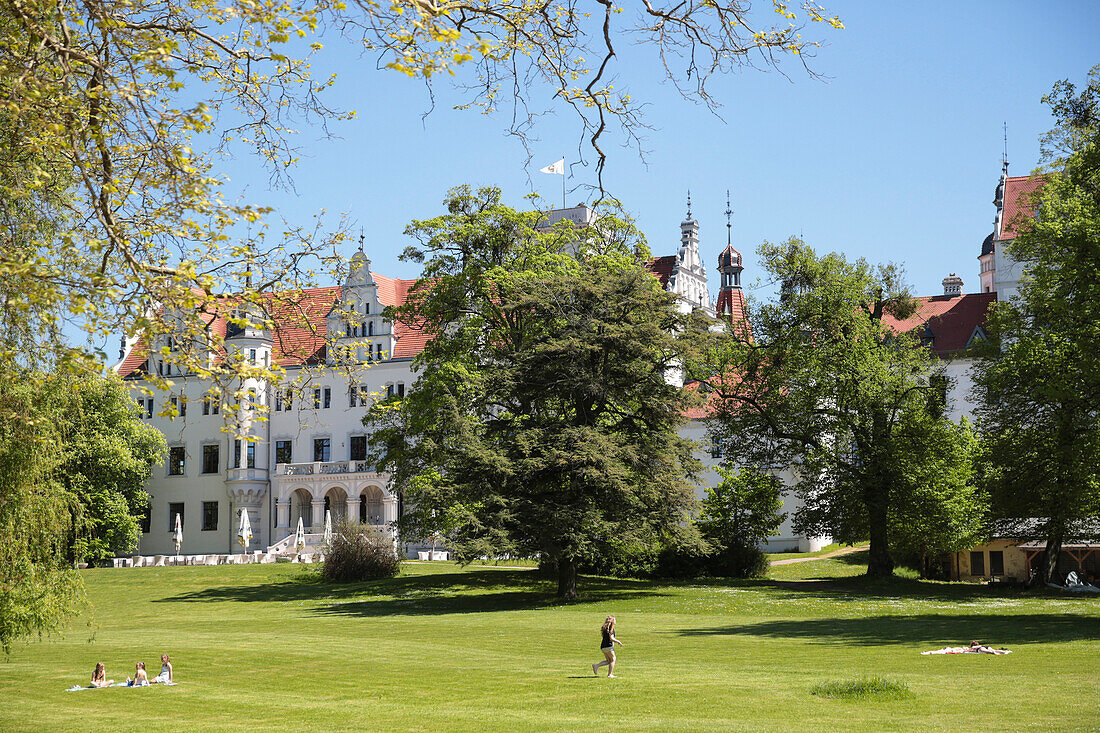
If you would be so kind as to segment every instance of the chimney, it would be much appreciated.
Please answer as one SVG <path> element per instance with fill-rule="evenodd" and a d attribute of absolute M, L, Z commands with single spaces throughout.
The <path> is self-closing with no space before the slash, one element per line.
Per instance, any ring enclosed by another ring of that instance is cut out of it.
<path fill-rule="evenodd" d="M 951 273 L 941 281 L 944 289 L 944 296 L 949 298 L 961 296 L 962 292 L 963 280 L 954 273 Z"/>

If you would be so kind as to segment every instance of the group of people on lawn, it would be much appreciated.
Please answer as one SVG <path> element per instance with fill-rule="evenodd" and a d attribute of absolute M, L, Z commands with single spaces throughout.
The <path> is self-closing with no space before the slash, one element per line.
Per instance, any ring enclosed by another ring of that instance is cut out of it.
<path fill-rule="evenodd" d="M 124 686 L 137 687 L 161 683 L 174 684 L 172 665 L 168 654 L 161 654 L 162 668 L 159 674 L 152 679 L 148 678 L 144 662 L 136 662 L 134 677 L 128 677 Z M 110 687 L 115 685 L 114 680 L 107 679 L 104 663 L 100 662 L 95 666 L 90 687 Z"/>

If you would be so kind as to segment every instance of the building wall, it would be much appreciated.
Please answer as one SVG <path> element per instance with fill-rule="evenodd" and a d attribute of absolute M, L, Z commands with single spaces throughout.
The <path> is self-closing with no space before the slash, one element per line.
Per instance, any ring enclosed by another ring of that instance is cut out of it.
<path fill-rule="evenodd" d="M 803 504 L 792 491 L 783 495 L 783 511 L 787 516 L 775 534 L 766 541 L 762 548 L 770 552 L 790 551 L 809 552 L 817 551 L 832 541 L 827 537 L 807 537 L 796 532 L 792 527 L 794 514 Z M 695 456 L 702 462 L 704 467 L 699 476 L 696 491 L 697 498 L 701 500 L 705 497 L 707 488 L 715 488 L 721 479 L 714 467 L 727 460 L 721 456 L 714 456 L 711 445 L 706 433 L 706 423 L 702 420 L 690 420 L 680 431 L 680 435 L 695 441 L 699 447 Z M 777 473 L 785 486 L 793 486 L 794 472 L 788 468 Z"/>
<path fill-rule="evenodd" d="M 249 506 L 254 549 L 266 547 L 292 531 L 276 527 L 276 493 L 280 483 L 275 475 L 275 445 L 278 440 L 292 440 L 293 463 L 312 463 L 314 438 L 330 438 L 330 461 L 348 460 L 351 436 L 367 434 L 361 421 L 368 407 L 349 405 L 349 386 L 352 381 L 384 396 L 387 384 L 403 384 L 407 390 L 412 384 L 411 359 L 396 359 L 377 363 L 351 374 L 339 368 L 312 370 L 288 369 L 287 382 L 300 379 L 299 394 L 291 410 L 268 413 L 268 420 L 254 420 L 249 433 L 256 436 L 254 469 L 246 469 L 246 452 L 242 444 L 242 469 L 232 468 L 234 437 L 225 408 L 217 414 L 202 415 L 202 401 L 211 384 L 195 377 L 174 377 L 173 395 L 188 398 L 186 415 L 172 419 L 156 415 L 170 396 L 154 390 L 154 416 L 146 421 L 164 433 L 169 447 L 183 447 L 186 453 L 183 475 L 169 475 L 168 462 L 154 468 L 146 489 L 151 497 L 149 532 L 141 535 L 138 551 L 143 554 L 167 554 L 174 551 L 170 503 L 184 503 L 183 553 L 202 554 L 238 551 L 236 536 L 241 506 Z M 217 530 L 201 530 L 203 501 L 218 501 Z M 202 473 L 203 445 L 219 445 L 218 472 Z M 313 388 L 331 389 L 330 407 L 313 408 Z M 148 385 L 141 379 L 130 381 L 134 399 L 148 399 L 141 390 Z M 274 395 L 269 392 L 262 396 L 269 408 L 274 410 Z M 235 482 L 262 495 L 255 497 L 233 486 Z M 375 475 L 369 483 L 381 483 Z M 389 477 L 383 477 L 387 490 Z"/>
<path fill-rule="evenodd" d="M 951 569 L 951 577 L 955 580 L 978 580 L 991 577 L 990 552 L 999 551 L 1003 553 L 1004 573 L 997 576 L 1023 582 L 1028 579 L 1027 563 L 1025 553 L 1016 547 L 1017 540 L 995 539 L 966 551 L 955 553 Z M 971 566 L 971 552 L 981 552 L 983 557 L 983 566 L 980 573 Z"/>

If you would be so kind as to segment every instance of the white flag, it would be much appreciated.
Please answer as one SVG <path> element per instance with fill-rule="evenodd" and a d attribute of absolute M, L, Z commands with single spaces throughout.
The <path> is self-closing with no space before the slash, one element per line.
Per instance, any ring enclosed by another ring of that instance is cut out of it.
<path fill-rule="evenodd" d="M 565 175 L 564 162 L 564 158 L 545 167 L 540 169 L 541 173 Z"/>

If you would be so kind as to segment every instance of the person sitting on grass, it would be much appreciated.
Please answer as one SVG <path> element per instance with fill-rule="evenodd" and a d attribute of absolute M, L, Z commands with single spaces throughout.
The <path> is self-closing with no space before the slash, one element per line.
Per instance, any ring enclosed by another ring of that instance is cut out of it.
<path fill-rule="evenodd" d="M 105 666 L 103 662 L 98 662 L 96 665 L 91 682 L 91 687 L 101 688 L 102 687 L 109 687 L 113 685 L 115 681 L 106 679 Z"/>
<path fill-rule="evenodd" d="M 173 671 L 168 654 L 162 654 L 161 658 L 162 664 L 162 668 L 160 672 L 150 683 L 167 683 L 174 684 L 173 677 Z"/>
<path fill-rule="evenodd" d="M 624 645 L 615 636 L 615 625 L 616 621 L 614 616 L 608 616 L 601 628 L 602 639 L 601 642 L 601 650 L 604 654 L 606 660 L 592 665 L 593 675 L 598 676 L 598 668 L 605 665 L 608 666 L 607 678 L 615 678 L 614 671 L 616 661 L 616 657 L 614 649 L 614 644 Z"/>
<path fill-rule="evenodd" d="M 133 678 L 127 678 L 127 686 L 133 687 L 142 686 L 148 686 L 149 682 L 144 662 L 137 662 L 135 668 L 135 674 Z"/>

